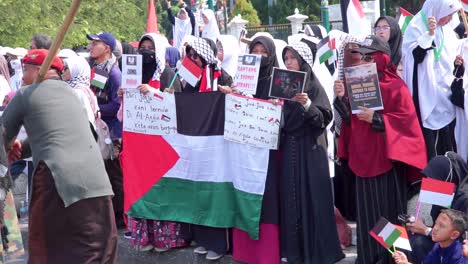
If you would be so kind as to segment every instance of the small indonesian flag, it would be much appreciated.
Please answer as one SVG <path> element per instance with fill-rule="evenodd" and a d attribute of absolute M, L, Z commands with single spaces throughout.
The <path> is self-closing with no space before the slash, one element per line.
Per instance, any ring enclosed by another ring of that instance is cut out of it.
<path fill-rule="evenodd" d="M 437 180 L 429 178 L 423 178 L 419 198 L 419 202 L 430 204 L 437 205 L 445 207 L 450 208 L 454 197 L 455 187 L 454 183 Z"/>
<path fill-rule="evenodd" d="M 404 33 L 405 31 L 410 22 L 414 16 L 414 15 L 409 12 L 406 10 L 400 7 L 400 11 L 399 24 L 401 30 L 404 35 Z"/>
<path fill-rule="evenodd" d="M 190 58 L 186 57 L 185 57 L 181 64 L 180 68 L 178 71 L 179 76 L 180 76 L 188 83 L 192 86 L 195 87 L 201 77 L 202 73 L 203 72 L 201 68 L 196 65 Z"/>
<path fill-rule="evenodd" d="M 334 52 L 333 52 L 335 48 L 335 40 L 334 38 L 330 39 L 329 35 L 319 42 L 317 51 L 317 55 L 319 58 L 320 63 L 324 63 L 326 61 L 331 58 L 334 58 Z"/>
<path fill-rule="evenodd" d="M 397 248 L 403 249 L 405 250 L 412 251 L 412 249 L 409 240 L 408 234 L 406 230 L 407 229 L 402 226 L 396 225 L 394 226 L 402 233 L 394 243 L 394 246 Z"/>
<path fill-rule="evenodd" d="M 401 233 L 395 226 L 387 220 L 384 218 L 382 216 L 374 227 L 370 232 L 370 235 L 379 242 L 382 246 L 388 249 L 389 248 L 394 244 L 396 240 L 400 237 Z"/>

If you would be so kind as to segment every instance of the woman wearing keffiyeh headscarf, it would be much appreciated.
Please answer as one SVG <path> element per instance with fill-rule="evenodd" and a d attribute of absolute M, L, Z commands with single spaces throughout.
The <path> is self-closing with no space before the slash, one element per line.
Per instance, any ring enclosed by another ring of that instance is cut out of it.
<path fill-rule="evenodd" d="M 87 113 L 88 119 L 95 129 L 96 127 L 96 115 L 99 110 L 99 108 L 95 94 L 91 91 L 90 86 L 90 78 L 91 70 L 89 64 L 85 58 L 80 56 L 75 56 L 65 59 L 66 66 L 64 71 L 63 78 L 75 92 L 78 96 Z"/>
<path fill-rule="evenodd" d="M 231 86 L 233 82 L 231 76 L 225 71 L 218 66 L 218 61 L 216 57 L 217 53 L 217 49 L 215 43 L 211 39 L 203 38 L 197 38 L 191 41 L 190 41 L 186 48 L 186 55 L 193 61 L 203 70 L 202 77 L 195 87 L 194 87 L 187 83 L 182 91 L 187 92 L 207 92 L 216 91 L 223 86 Z"/>
<path fill-rule="evenodd" d="M 280 178 L 280 221 L 281 255 L 286 258 L 288 263 L 334 263 L 343 258 L 336 227 L 330 176 L 328 166 L 327 147 L 325 131 L 326 127 L 332 120 L 332 109 L 325 91 L 312 70 L 313 56 L 311 49 L 303 42 L 289 44 L 284 50 L 282 55 L 288 70 L 307 72 L 306 82 L 303 93 L 299 93 L 290 101 L 286 101 L 283 108 L 284 118 L 284 126 L 282 130 L 281 147 L 283 158 L 282 174 Z"/>
<path fill-rule="evenodd" d="M 190 241 L 186 240 L 184 232 L 186 224 L 172 221 L 163 221 L 155 219 L 135 218 L 131 218 L 130 222 L 131 230 L 131 243 L 140 251 L 149 251 L 153 249 L 158 252 L 164 252 L 174 248 L 184 247 L 189 245 Z M 175 75 L 174 71 L 169 67 L 166 66 L 166 61 L 165 56 L 167 47 L 170 47 L 166 38 L 157 34 L 150 33 L 142 36 L 139 43 L 138 53 L 143 56 L 143 71 L 142 84 L 138 88 L 140 92 L 145 94 L 149 92 L 155 93 L 157 88 L 161 91 L 166 91 Z M 180 92 L 180 83 L 177 79 L 169 92 Z"/>

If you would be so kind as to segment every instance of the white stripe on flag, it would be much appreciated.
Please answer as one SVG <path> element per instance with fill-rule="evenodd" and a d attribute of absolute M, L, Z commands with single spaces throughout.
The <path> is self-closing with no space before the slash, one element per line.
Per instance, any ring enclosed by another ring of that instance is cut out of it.
<path fill-rule="evenodd" d="M 430 191 L 422 190 L 421 189 L 419 197 L 419 201 L 425 203 L 447 207 L 450 207 L 454 197 L 454 194 L 451 195 L 440 193 Z"/>
<path fill-rule="evenodd" d="M 95 81 L 97 81 L 101 83 L 105 84 L 107 80 L 107 77 L 97 74 L 96 73 L 93 79 Z"/>
<path fill-rule="evenodd" d="M 396 228 L 395 228 L 393 224 L 389 223 L 387 223 L 383 230 L 380 231 L 377 235 L 382 237 L 384 241 L 394 232 Z"/>
<path fill-rule="evenodd" d="M 400 236 L 396 241 L 395 240 L 394 246 L 398 248 L 410 251 L 412 251 L 412 249 L 409 240 Z"/>
<path fill-rule="evenodd" d="M 188 136 L 178 134 L 163 137 L 176 151 L 180 157 L 176 164 L 166 173 L 164 177 L 169 178 L 177 178 L 202 182 L 232 182 L 236 189 L 242 191 L 255 194 L 263 195 L 265 186 L 266 175 L 268 167 L 269 150 L 232 142 L 225 140 L 222 135 L 218 136 Z"/>
<path fill-rule="evenodd" d="M 182 65 L 178 71 L 178 74 L 186 81 L 192 86 L 195 86 L 199 80 L 198 77 L 193 74 L 188 69 L 183 66 Z"/>

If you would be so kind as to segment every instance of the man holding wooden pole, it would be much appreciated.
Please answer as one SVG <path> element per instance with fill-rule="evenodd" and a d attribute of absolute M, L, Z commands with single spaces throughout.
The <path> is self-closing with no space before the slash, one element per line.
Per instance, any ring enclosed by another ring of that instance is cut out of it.
<path fill-rule="evenodd" d="M 116 263 L 117 233 L 112 202 L 113 192 L 101 156 L 100 150 L 89 128 L 89 124 L 86 114 L 73 90 L 65 82 L 61 81 L 61 73 L 64 67 L 62 61 L 55 55 L 80 5 L 81 0 L 73 0 L 72 6 L 50 50 L 30 50 L 23 60 L 24 68 L 23 85 L 28 85 L 21 88 L 5 110 L 2 117 L 2 124 L 5 130 L 3 137 L 6 149 L 9 153 L 9 162 L 32 154 L 35 170 L 33 178 L 29 216 L 29 263 Z M 29 137 L 25 142 L 16 141 L 16 136 L 23 124 Z"/>

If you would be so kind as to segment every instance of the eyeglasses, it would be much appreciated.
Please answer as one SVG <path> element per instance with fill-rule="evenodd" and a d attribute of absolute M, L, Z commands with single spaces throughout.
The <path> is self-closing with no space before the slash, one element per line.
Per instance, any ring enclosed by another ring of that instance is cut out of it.
<path fill-rule="evenodd" d="M 374 58 L 372 55 L 368 55 L 362 54 L 361 56 L 361 60 L 367 62 L 372 62 Z"/>
<path fill-rule="evenodd" d="M 377 26 L 374 28 L 374 32 L 388 32 L 390 31 L 390 27 L 388 26 L 383 26 L 381 27 Z"/>

